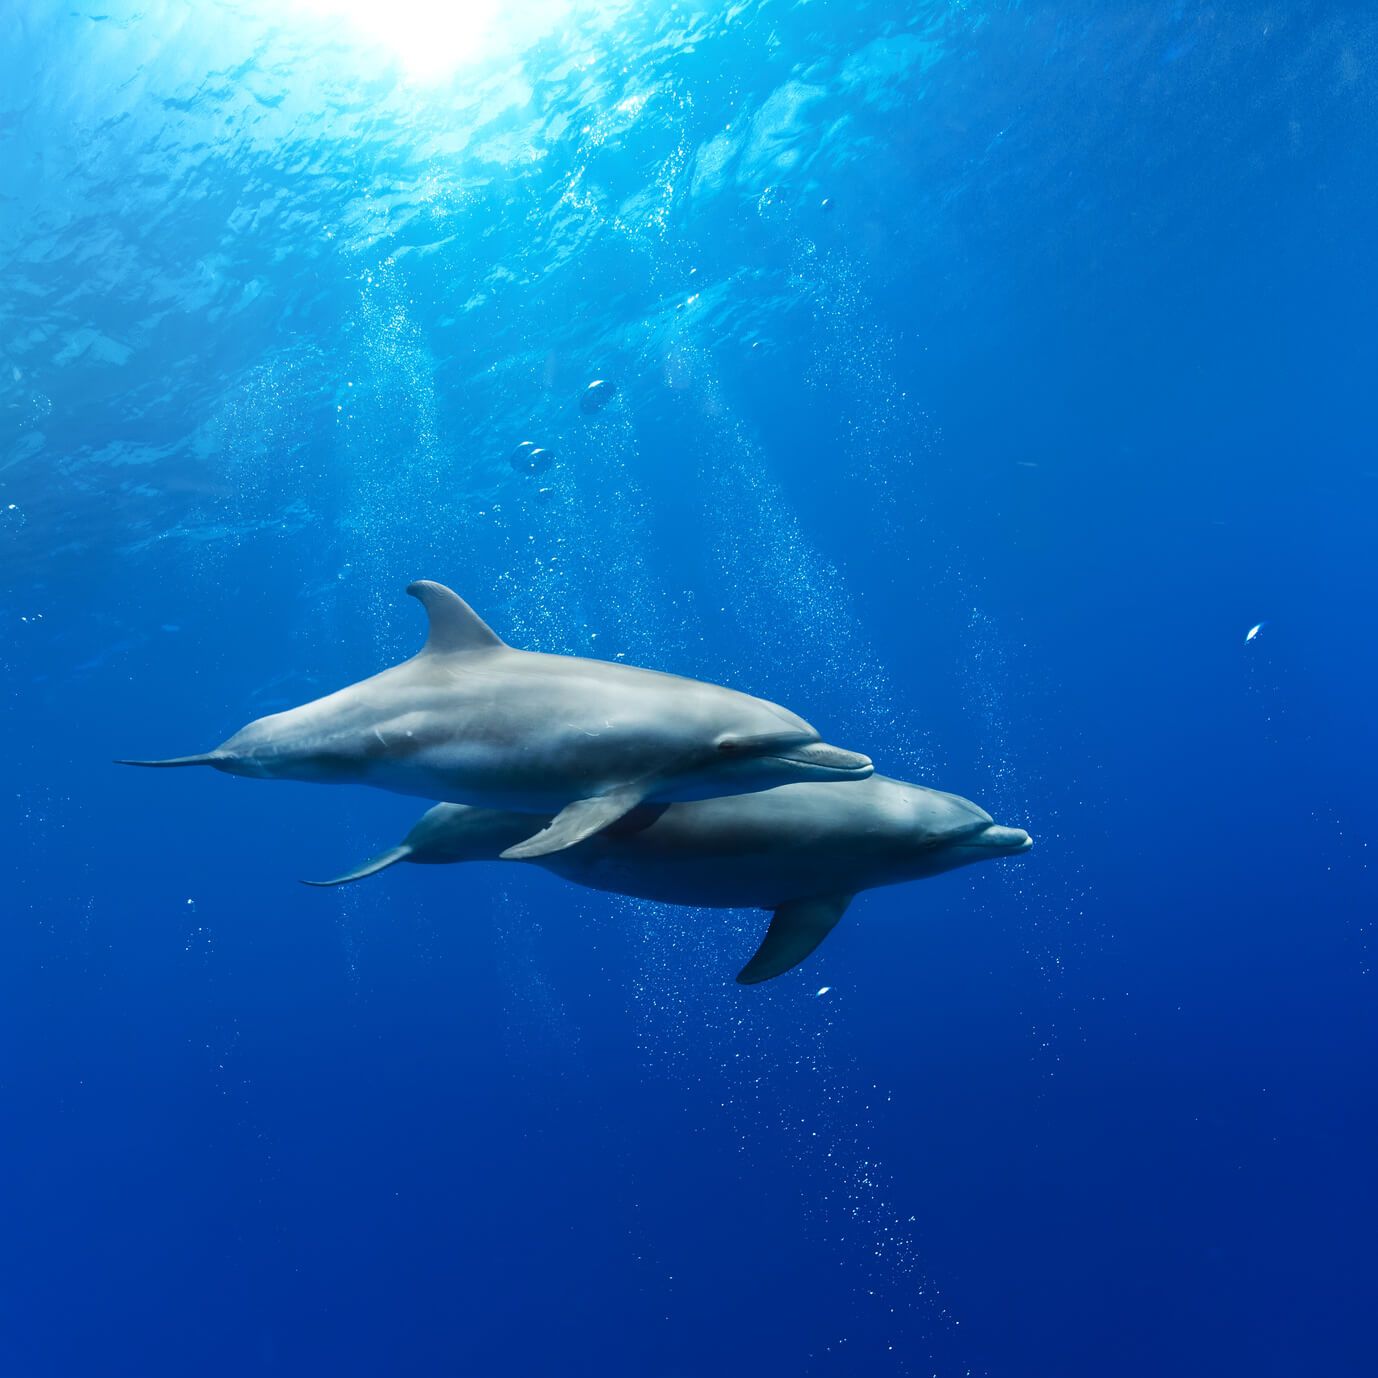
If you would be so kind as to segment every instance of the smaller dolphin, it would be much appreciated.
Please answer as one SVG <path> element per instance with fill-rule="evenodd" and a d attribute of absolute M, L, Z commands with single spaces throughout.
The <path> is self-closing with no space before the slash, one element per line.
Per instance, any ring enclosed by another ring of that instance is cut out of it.
<path fill-rule="evenodd" d="M 520 859 L 574 846 L 643 802 L 682 800 L 753 791 L 794 780 L 864 780 L 874 769 L 868 757 L 825 744 L 811 725 L 779 705 L 717 685 L 621 664 L 523 651 L 509 646 L 453 591 L 432 581 L 417 581 L 406 589 L 427 611 L 430 635 L 421 651 L 411 659 L 318 700 L 253 721 L 210 752 L 162 760 L 125 760 L 119 764 L 160 767 L 205 765 L 235 775 L 332 783 L 359 783 L 409 795 L 548 816 L 546 826 L 534 836 L 514 838 L 507 856 Z"/>
<path fill-rule="evenodd" d="M 577 849 L 532 858 L 544 868 L 583 886 L 639 898 L 690 906 L 769 909 L 773 916 L 759 948 L 736 979 L 752 985 L 782 974 L 806 958 L 831 931 L 857 892 L 934 875 L 979 861 L 1027 852 L 1033 841 L 1025 830 L 998 826 L 982 808 L 956 795 L 872 774 L 867 780 L 843 785 L 814 782 L 788 784 L 750 794 L 637 808 Z M 330 886 L 361 880 L 401 861 L 439 863 L 499 859 L 512 842 L 529 834 L 534 820 L 522 814 L 442 803 L 427 811 L 401 843 L 340 877 L 306 884 Z"/>

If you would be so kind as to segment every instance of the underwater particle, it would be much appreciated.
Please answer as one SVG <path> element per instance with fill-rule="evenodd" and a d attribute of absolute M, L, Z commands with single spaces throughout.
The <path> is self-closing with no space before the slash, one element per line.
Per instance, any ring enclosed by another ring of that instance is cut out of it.
<path fill-rule="evenodd" d="M 832 989 L 832 987 L 826 985 L 819 988 L 816 993 L 816 996 L 821 997 L 827 995 Z"/>
<path fill-rule="evenodd" d="M 1246 643 L 1255 640 L 1259 634 L 1266 625 L 1266 622 L 1260 622 L 1249 629 L 1245 637 Z"/>
<path fill-rule="evenodd" d="M 831 198 L 825 198 L 821 201 L 819 209 L 822 213 L 826 214 L 831 212 L 833 208 L 833 203 Z"/>
<path fill-rule="evenodd" d="M 580 409 L 586 414 L 594 414 L 602 410 L 617 394 L 617 385 L 608 379 L 595 379 L 586 388 L 580 400 Z"/>
<path fill-rule="evenodd" d="M 538 446 L 532 441 L 523 441 L 513 451 L 509 457 L 509 463 L 515 472 L 533 474 L 538 473 L 549 467 L 555 458 L 555 452 Z"/>

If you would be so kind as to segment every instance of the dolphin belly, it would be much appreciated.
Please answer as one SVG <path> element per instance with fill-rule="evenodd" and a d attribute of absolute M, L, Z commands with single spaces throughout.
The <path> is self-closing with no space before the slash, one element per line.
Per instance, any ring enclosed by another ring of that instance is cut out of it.
<path fill-rule="evenodd" d="M 539 859 L 538 864 L 556 875 L 587 888 L 649 901 L 704 908 L 770 908 L 791 899 L 818 893 L 819 881 L 787 859 L 776 856 L 715 856 L 707 852 L 670 859 L 652 854 L 635 839 L 607 839 L 600 834 L 580 846 Z"/>

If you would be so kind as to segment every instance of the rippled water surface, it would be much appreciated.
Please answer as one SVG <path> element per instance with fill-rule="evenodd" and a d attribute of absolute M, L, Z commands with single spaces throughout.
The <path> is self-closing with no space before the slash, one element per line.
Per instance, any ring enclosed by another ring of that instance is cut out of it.
<path fill-rule="evenodd" d="M 6 727 L 0 794 L 0 1373 L 22 1378 L 219 1374 L 674 1375 L 1356 1375 L 1374 1372 L 1374 886 L 1368 816 L 1377 756 L 1373 598 L 1378 482 L 1371 399 L 1378 313 L 1378 19 L 1347 4 L 835 3 L 283 1 L 7 2 L 0 12 L 0 659 Z M 420 576 L 452 584 L 513 644 L 694 674 L 782 701 L 887 773 L 962 793 L 1037 839 L 1030 855 L 862 896 L 806 966 L 754 989 L 732 981 L 763 931 L 761 912 L 681 909 L 575 889 L 529 866 L 400 867 L 355 888 L 303 890 L 397 840 L 423 806 L 382 792 L 115 768 L 111 758 L 205 751 L 251 718 L 302 703 L 412 654 L 424 629 L 404 586 Z M 595 378 L 616 390 L 601 409 L 579 405 Z"/>

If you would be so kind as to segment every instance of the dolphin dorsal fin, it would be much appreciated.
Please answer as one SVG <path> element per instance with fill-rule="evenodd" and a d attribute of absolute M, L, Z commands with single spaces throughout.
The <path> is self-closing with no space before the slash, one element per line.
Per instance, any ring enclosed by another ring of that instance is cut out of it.
<path fill-rule="evenodd" d="M 464 600 L 447 587 L 434 581 L 422 580 L 410 583 L 405 592 L 421 601 L 429 620 L 429 634 L 421 654 L 450 654 L 498 648 L 506 645 Z"/>

